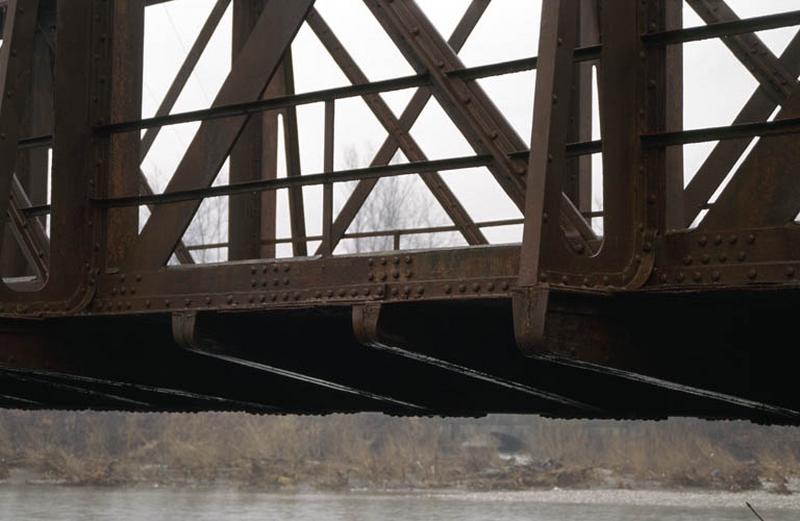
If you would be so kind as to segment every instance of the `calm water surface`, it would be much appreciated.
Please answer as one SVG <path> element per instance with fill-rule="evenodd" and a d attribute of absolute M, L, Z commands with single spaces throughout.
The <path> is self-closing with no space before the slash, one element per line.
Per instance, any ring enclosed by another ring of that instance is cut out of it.
<path fill-rule="evenodd" d="M 199 521 L 214 520 L 285 520 L 308 521 L 370 520 L 413 521 L 421 520 L 496 521 L 582 521 L 659 520 L 752 521 L 756 518 L 745 508 L 744 501 L 753 502 L 767 521 L 800 521 L 800 497 L 763 494 L 688 493 L 641 491 L 566 491 L 479 493 L 460 492 L 414 493 L 271 494 L 225 490 L 71 488 L 70 488 L 25 485 L 0 487 L 0 520 L 50 520 L 79 521 L 112 520 L 118 521 L 139 520 Z"/>

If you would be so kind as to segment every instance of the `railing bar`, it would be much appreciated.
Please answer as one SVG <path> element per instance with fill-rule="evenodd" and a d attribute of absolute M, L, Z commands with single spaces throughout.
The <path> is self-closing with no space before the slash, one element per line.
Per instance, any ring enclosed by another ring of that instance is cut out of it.
<path fill-rule="evenodd" d="M 774 14 L 731 21 L 715 23 L 697 27 L 679 29 L 641 35 L 643 43 L 648 46 L 656 46 L 676 44 L 748 33 L 791 26 L 800 25 L 800 10 Z"/>

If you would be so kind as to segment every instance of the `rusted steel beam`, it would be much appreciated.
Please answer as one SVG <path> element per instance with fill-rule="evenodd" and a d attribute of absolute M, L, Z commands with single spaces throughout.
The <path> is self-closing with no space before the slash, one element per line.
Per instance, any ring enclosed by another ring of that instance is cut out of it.
<path fill-rule="evenodd" d="M 267 4 L 237 62 L 222 86 L 213 104 L 217 106 L 257 99 L 262 95 L 313 2 L 309 0 L 296 1 L 274 0 Z M 213 182 L 247 120 L 247 116 L 203 122 L 166 189 L 166 193 L 178 190 L 207 187 Z M 163 266 L 168 260 L 199 206 L 200 201 L 156 208 L 142 231 L 136 246 L 126 263 L 128 267 Z"/>
<path fill-rule="evenodd" d="M 112 36 L 112 57 L 110 118 L 114 121 L 141 118 L 144 54 L 145 22 L 144 6 L 140 0 L 117 0 L 114 4 L 114 30 Z M 111 197 L 137 193 L 141 182 L 140 157 L 140 136 L 136 133 L 115 134 L 110 137 L 110 163 L 106 193 Z M 139 208 L 134 208 L 110 210 L 106 217 L 106 265 L 118 267 L 130 252 L 138 237 L 139 225 Z"/>
<path fill-rule="evenodd" d="M 476 226 L 467 212 L 458 200 L 445 181 L 437 172 L 431 172 L 421 177 L 448 216 L 458 227 L 468 244 L 487 244 L 487 240 Z M 365 84 L 370 82 L 319 13 L 312 9 L 306 21 L 344 73 L 353 84 Z M 367 105 L 397 144 L 399 148 L 410 161 L 426 161 L 427 157 L 408 131 L 394 115 L 392 111 L 379 95 L 370 95 L 363 98 Z M 487 6 L 489 2 L 481 2 L 479 5 Z"/>
<path fill-rule="evenodd" d="M 238 260 L 259 258 L 261 247 L 260 243 L 262 223 L 261 193 L 232 195 L 228 199 L 228 260 Z M 233 183 L 261 180 L 266 172 L 262 164 L 264 140 L 263 132 L 266 114 L 254 114 L 245 125 L 230 154 L 229 169 L 229 180 Z M 231 50 L 232 67 L 236 66 L 239 54 L 245 45 L 265 5 L 265 0 L 233 0 L 232 41 Z M 279 86 L 283 88 L 283 81 L 280 77 Z M 276 83 L 277 77 L 270 83 Z"/>

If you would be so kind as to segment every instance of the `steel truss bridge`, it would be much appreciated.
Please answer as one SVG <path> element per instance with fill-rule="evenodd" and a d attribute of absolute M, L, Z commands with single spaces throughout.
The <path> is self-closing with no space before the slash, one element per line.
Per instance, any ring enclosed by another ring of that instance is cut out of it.
<path fill-rule="evenodd" d="M 491 1 L 473 0 L 451 35 L 441 34 L 414 0 L 363 0 L 415 74 L 371 82 L 310 0 L 217 0 L 154 117 L 141 117 L 145 7 L 165 0 L 5 0 L 0 77 L 0 214 L 8 217 L 0 253 L 0 403 L 2 407 L 155 411 L 240 410 L 261 413 L 317 413 L 375 411 L 401 415 L 536 413 L 559 417 L 656 418 L 678 415 L 797 424 L 800 420 L 793 338 L 800 299 L 800 174 L 800 84 L 800 34 L 776 57 L 755 32 L 800 25 L 800 10 L 742 19 L 722 0 L 543 0 L 538 56 L 467 68 L 457 55 Z M 719 38 L 759 84 L 729 126 L 686 130 L 683 125 L 683 44 Z M 452 221 L 452 226 L 353 232 L 350 225 L 380 178 L 417 174 Z M 389 134 L 369 168 L 334 169 L 336 102 L 360 97 Z M 173 108 L 229 4 L 233 3 L 233 64 L 211 106 L 182 113 Z M 484 167 L 524 217 L 514 221 L 475 221 L 453 192 L 441 172 Z M 305 22 L 352 85 L 295 93 L 290 44 Z M 531 141 L 520 138 L 478 80 L 537 69 Z M 139 165 L 163 127 L 197 121 L 199 127 L 164 191 L 153 191 Z M 433 97 L 475 152 L 468 156 L 429 160 L 409 131 Z M 228 200 L 226 262 L 199 263 L 195 254 L 208 245 L 184 243 L 184 234 L 203 200 L 216 196 Z M 324 104 L 324 171 L 300 173 L 297 106 Z M 466 246 L 425 250 L 399 250 L 401 236 L 454 231 L 462 236 Z M 336 252 L 341 240 L 378 235 L 395 237 L 396 250 L 358 254 Z M 322 186 L 322 234 L 306 233 L 303 187 Z M 713 150 L 688 185 L 684 186 L 683 145 L 715 141 Z M 522 223 L 522 243 L 492 246 L 484 235 L 487 227 Z M 277 237 L 275 192 L 288 191 L 291 235 Z M 592 211 L 592 155 L 602 155 L 602 212 Z M 381 93 L 416 88 L 404 111 L 396 117 Z M 334 212 L 333 185 L 357 183 L 343 207 Z M 285 138 L 286 176 L 276 174 L 279 124 Z M 696 11 L 706 25 L 683 28 L 684 9 Z M 599 110 L 602 140 L 592 140 L 592 110 Z M 228 157 L 230 182 L 213 184 Z M 276 257 L 279 244 L 291 245 L 292 257 Z M 598 104 L 593 108 L 592 71 L 597 75 Z M 409 162 L 390 163 L 399 149 Z M 590 223 L 602 217 L 602 236 Z"/>

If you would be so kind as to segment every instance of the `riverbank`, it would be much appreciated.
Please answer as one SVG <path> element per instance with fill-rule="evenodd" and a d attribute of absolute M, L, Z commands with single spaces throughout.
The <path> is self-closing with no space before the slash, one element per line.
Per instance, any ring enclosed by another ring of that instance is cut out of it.
<path fill-rule="evenodd" d="M 241 461 L 237 465 L 202 469 L 192 467 L 112 461 L 95 461 L 69 462 L 63 457 L 50 455 L 33 464 L 0 464 L 0 486 L 41 485 L 108 487 L 215 487 L 220 486 L 252 491 L 354 491 L 454 490 L 475 491 L 577 490 L 611 489 L 618 490 L 668 490 L 737 492 L 756 491 L 788 495 L 800 493 L 800 476 L 784 474 L 774 469 L 766 469 L 753 464 L 723 471 L 716 469 L 705 475 L 692 470 L 670 474 L 655 471 L 633 472 L 624 469 L 567 465 L 554 461 L 519 461 L 508 458 L 488 458 L 481 464 L 475 461 L 467 463 L 461 459 L 442 460 L 425 469 L 421 464 L 398 473 L 379 468 L 317 461 L 291 462 L 284 460 L 259 460 Z"/>
<path fill-rule="evenodd" d="M 569 421 L 517 416 L 492 416 L 480 419 L 396 418 L 373 414 L 310 417 L 204 413 L 187 415 L 0 411 L 0 485 L 34 483 L 110 487 L 209 487 L 222 486 L 255 491 L 441 490 L 498 491 L 610 489 L 752 491 L 789 494 L 800 491 L 800 428 L 760 426 L 742 422 L 710 422 L 680 419 L 661 422 Z"/>

